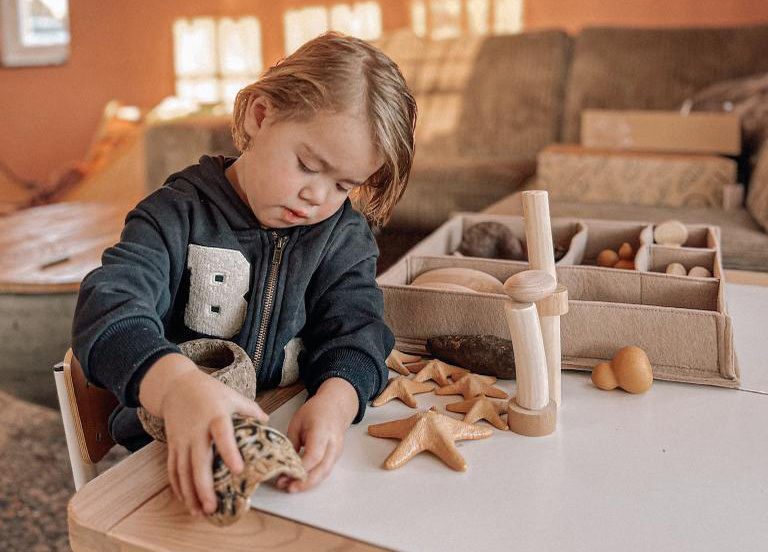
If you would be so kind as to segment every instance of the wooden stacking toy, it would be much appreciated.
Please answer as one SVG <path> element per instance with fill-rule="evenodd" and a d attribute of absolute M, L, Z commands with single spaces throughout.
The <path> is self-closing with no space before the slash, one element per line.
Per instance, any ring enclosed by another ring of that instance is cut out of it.
<path fill-rule="evenodd" d="M 545 271 L 557 284 L 557 278 L 548 199 L 548 192 L 540 190 L 532 190 L 522 192 L 523 213 L 530 269 Z M 552 294 L 537 304 L 537 309 L 547 362 L 549 394 L 559 408 L 562 404 L 561 391 L 561 350 L 560 317 L 568 312 L 568 296 L 566 287 L 558 284 Z"/>
<path fill-rule="evenodd" d="M 520 434 L 530 436 L 540 436 L 550 434 L 556 427 L 557 403 L 550 396 L 547 360 L 539 317 L 535 303 L 551 296 L 557 288 L 557 283 L 549 274 L 540 270 L 529 270 L 512 275 L 504 284 L 504 288 L 510 300 L 505 302 L 505 311 L 514 348 L 516 365 L 517 395 L 508 402 L 508 421 L 509 429 Z"/>

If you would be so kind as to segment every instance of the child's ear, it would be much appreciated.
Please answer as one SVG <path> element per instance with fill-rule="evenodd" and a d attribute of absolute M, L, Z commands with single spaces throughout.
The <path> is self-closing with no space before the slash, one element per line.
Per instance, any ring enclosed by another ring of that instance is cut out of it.
<path fill-rule="evenodd" d="M 262 96 L 257 96 L 251 99 L 247 110 L 244 125 L 245 131 L 250 137 L 254 137 L 264 123 L 265 119 L 272 116 L 274 112 L 274 107 L 268 99 Z"/>

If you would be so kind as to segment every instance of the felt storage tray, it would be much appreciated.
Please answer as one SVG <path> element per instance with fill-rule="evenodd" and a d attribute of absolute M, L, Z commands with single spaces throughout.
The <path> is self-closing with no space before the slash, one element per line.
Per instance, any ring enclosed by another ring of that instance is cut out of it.
<path fill-rule="evenodd" d="M 443 224 L 408 252 L 406 256 L 423 255 L 461 255 L 457 251 L 462 241 L 465 230 L 478 222 L 496 222 L 504 225 L 511 229 L 514 236 L 520 239 L 525 252 L 526 241 L 523 218 L 516 216 L 494 215 L 471 213 L 458 213 Z M 559 265 L 581 264 L 587 236 L 585 227 L 583 222 L 577 220 L 552 218 L 551 221 L 553 241 L 567 250 L 564 256 L 556 262 Z"/>
<path fill-rule="evenodd" d="M 714 241 L 715 248 L 673 248 L 651 245 L 652 226 L 640 224 L 633 231 L 638 245 L 647 250 L 650 269 L 660 259 L 686 264 L 690 255 L 711 259 L 712 278 L 676 276 L 645 270 L 626 270 L 584 265 L 557 265 L 558 281 L 569 289 L 569 312 L 561 318 L 563 368 L 591 370 L 594 365 L 610 358 L 624 345 L 637 345 L 646 351 L 653 366 L 655 378 L 736 388 L 739 383 L 739 371 L 733 348 L 732 320 L 726 311 L 718 240 Z M 396 336 L 398 348 L 424 354 L 427 337 L 449 334 L 490 334 L 509 339 L 509 332 L 503 307 L 506 297 L 502 295 L 419 288 L 407 285 L 418 275 L 429 270 L 450 267 L 473 268 L 491 274 L 502 282 L 515 273 L 529 268 L 526 262 L 443 255 L 419 255 L 420 244 L 377 279 L 384 294 L 385 319 Z M 618 221 L 615 227 L 628 231 L 632 224 Z M 716 229 L 706 229 L 703 235 L 718 236 Z M 587 235 L 591 229 L 589 221 L 583 221 Z"/>

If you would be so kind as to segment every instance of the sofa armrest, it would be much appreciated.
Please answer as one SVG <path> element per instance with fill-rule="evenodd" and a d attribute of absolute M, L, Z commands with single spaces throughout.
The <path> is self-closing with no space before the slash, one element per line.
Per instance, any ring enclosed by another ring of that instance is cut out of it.
<path fill-rule="evenodd" d="M 759 150 L 757 162 L 752 174 L 748 188 L 746 205 L 747 209 L 752 216 L 763 229 L 768 233 L 768 140 L 765 140 Z"/>
<path fill-rule="evenodd" d="M 535 161 L 516 162 L 493 158 L 452 158 L 440 159 L 432 158 L 420 159 L 416 157 L 407 190 L 395 209 L 390 223 L 391 227 L 427 230 L 434 229 L 450 217 L 453 212 L 464 211 L 479 211 L 499 199 L 518 189 L 535 171 Z"/>

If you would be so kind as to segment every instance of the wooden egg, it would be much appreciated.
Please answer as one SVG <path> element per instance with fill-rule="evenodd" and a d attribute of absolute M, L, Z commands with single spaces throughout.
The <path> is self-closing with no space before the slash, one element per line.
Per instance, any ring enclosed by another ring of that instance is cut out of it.
<path fill-rule="evenodd" d="M 711 273 L 707 268 L 700 266 L 695 266 L 688 272 L 688 276 L 697 277 L 702 277 L 706 278 L 713 277 Z"/>
<path fill-rule="evenodd" d="M 625 242 L 621 246 L 618 251 L 618 257 L 623 260 L 634 260 L 635 251 L 630 243 Z"/>
<path fill-rule="evenodd" d="M 670 263 L 665 270 L 666 274 L 686 276 L 687 272 L 684 266 L 680 263 Z"/>
<path fill-rule="evenodd" d="M 597 260 L 597 265 L 603 267 L 613 267 L 619 260 L 619 255 L 614 251 L 610 249 L 605 249 L 598 255 Z"/>
<path fill-rule="evenodd" d="M 544 271 L 540 270 L 528 270 L 518 273 L 508 278 L 504 284 L 504 290 L 514 301 L 522 303 L 529 303 L 538 301 L 553 294 L 557 286 L 557 282 L 551 275 Z"/>
<path fill-rule="evenodd" d="M 653 380 L 653 374 L 650 362 L 645 352 L 640 348 L 636 346 L 627 346 L 618 351 L 611 361 L 611 365 L 615 377 L 619 387 L 630 393 L 642 393 L 646 391 L 651 387 Z"/>
<path fill-rule="evenodd" d="M 654 239 L 657 244 L 675 247 L 681 246 L 688 240 L 688 230 L 686 226 L 679 221 L 675 220 L 670 220 L 656 226 L 654 233 Z"/>
<path fill-rule="evenodd" d="M 633 270 L 635 269 L 635 265 L 634 261 L 630 260 L 626 260 L 622 259 L 617 262 L 613 267 L 613 268 L 620 269 Z"/>
<path fill-rule="evenodd" d="M 615 389 L 618 385 L 611 366 L 609 362 L 601 362 L 593 368 L 591 379 L 595 386 L 603 390 L 610 390 Z"/>
<path fill-rule="evenodd" d="M 501 294 L 505 293 L 503 284 L 495 277 L 487 273 L 475 269 L 451 267 L 431 270 L 423 273 L 416 277 L 411 283 L 411 285 L 419 285 L 436 283 L 437 282 L 454 284 L 472 289 L 478 292 Z"/>

